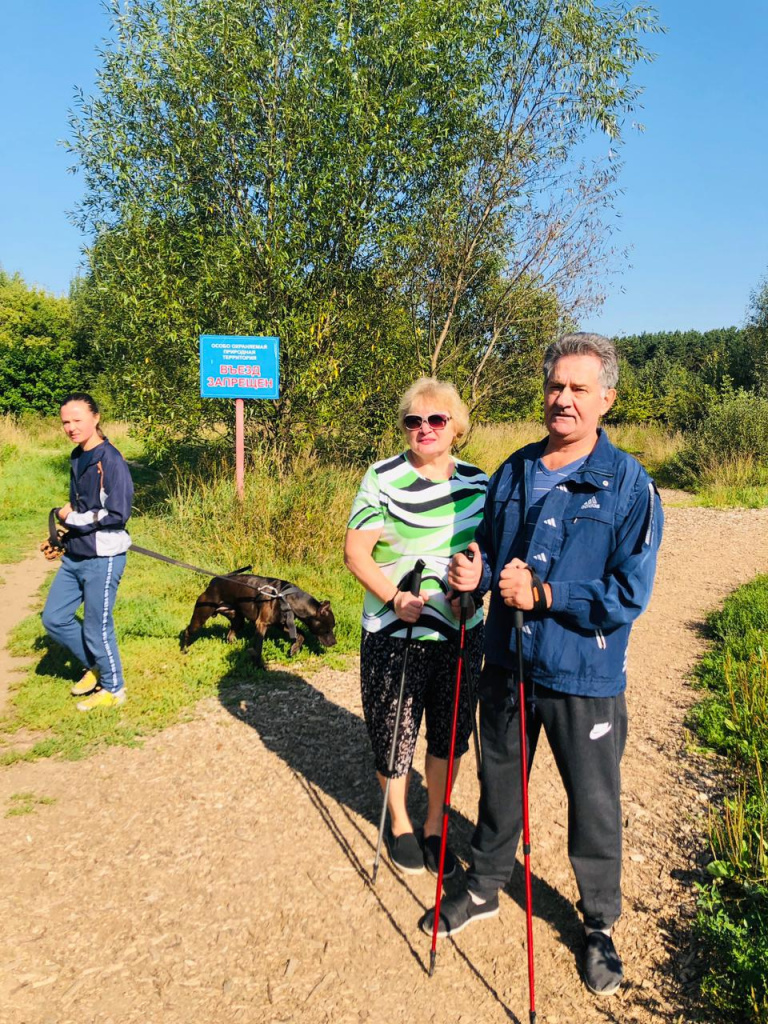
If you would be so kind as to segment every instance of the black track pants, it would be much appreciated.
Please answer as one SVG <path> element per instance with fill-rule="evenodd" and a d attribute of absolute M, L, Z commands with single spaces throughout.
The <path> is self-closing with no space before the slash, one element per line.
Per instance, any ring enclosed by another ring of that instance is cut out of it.
<path fill-rule="evenodd" d="M 578 885 L 585 925 L 607 929 L 621 913 L 621 863 L 622 825 L 620 799 L 620 763 L 628 733 L 625 695 L 604 698 L 575 696 L 537 687 L 533 704 L 527 701 L 526 718 L 529 752 L 529 774 L 542 725 L 549 742 L 568 797 L 568 852 Z M 519 729 L 516 686 L 507 669 L 487 664 L 478 684 L 483 765 L 483 775 L 478 822 L 472 841 L 473 861 L 468 877 L 469 889 L 481 896 L 488 897 L 507 884 L 512 874 L 522 826 Z M 535 859 L 535 836 L 531 837 Z"/>

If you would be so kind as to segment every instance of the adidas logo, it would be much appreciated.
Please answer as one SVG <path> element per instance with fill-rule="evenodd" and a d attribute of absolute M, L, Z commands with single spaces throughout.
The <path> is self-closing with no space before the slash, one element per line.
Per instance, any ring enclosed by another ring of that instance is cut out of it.
<path fill-rule="evenodd" d="M 542 552 L 537 554 L 533 556 L 533 560 L 535 560 L 546 563 L 547 559 L 546 555 Z"/>
<path fill-rule="evenodd" d="M 586 502 L 582 504 L 581 509 L 600 509 L 600 505 L 595 496 L 593 494 Z"/>
<path fill-rule="evenodd" d="M 544 521 L 545 525 L 547 525 L 552 527 L 556 527 L 557 524 L 555 519 L 553 518 L 549 518 L 545 520 Z"/>

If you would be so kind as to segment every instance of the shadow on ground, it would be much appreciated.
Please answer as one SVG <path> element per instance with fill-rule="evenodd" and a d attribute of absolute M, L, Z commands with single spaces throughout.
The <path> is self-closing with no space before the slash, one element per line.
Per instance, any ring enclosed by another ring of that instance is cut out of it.
<path fill-rule="evenodd" d="M 366 886 L 372 892 L 416 960 L 427 970 L 426 950 L 417 951 L 373 886 L 371 876 L 382 799 L 374 775 L 371 751 L 363 719 L 330 700 L 302 676 L 284 671 L 259 673 L 254 679 L 244 681 L 235 663 L 232 672 L 220 682 L 220 700 L 227 711 L 254 729 L 266 747 L 281 758 L 293 772 L 323 821 Z M 561 942 L 578 957 L 581 952 L 582 934 L 580 918 L 572 904 L 544 880 L 533 875 L 533 912 L 554 928 Z M 468 862 L 474 822 L 452 809 L 449 834 L 452 847 L 463 862 Z M 426 810 L 426 791 L 422 776 L 414 770 L 410 803 L 415 821 L 422 820 Z M 523 866 L 520 861 L 506 893 L 525 911 L 525 892 Z M 489 982 L 457 944 L 453 945 L 468 967 L 500 1004 L 511 1020 L 517 1020 Z M 419 917 L 427 908 L 401 875 L 391 874 L 419 905 Z M 464 886 L 464 872 L 446 883 L 446 894 L 453 894 Z M 356 853 L 362 842 L 366 845 L 365 861 Z M 361 829 L 360 819 L 370 827 Z"/>

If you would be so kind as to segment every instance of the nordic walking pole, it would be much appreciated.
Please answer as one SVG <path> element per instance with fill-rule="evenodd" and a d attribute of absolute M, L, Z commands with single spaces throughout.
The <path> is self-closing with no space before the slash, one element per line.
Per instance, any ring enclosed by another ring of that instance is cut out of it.
<path fill-rule="evenodd" d="M 448 823 L 453 777 L 453 771 L 462 670 L 464 664 L 466 625 L 467 614 L 472 602 L 470 592 L 461 592 L 460 600 L 459 646 L 452 715 L 452 728 L 447 768 L 439 864 L 436 891 L 432 940 L 430 958 L 429 977 L 433 976 L 436 959 L 436 950 L 446 850 L 447 846 Z M 473 721 L 476 744 L 476 754 L 479 763 L 479 742 L 476 731 L 476 725 Z M 473 710 L 470 702 L 470 710 Z"/>
<path fill-rule="evenodd" d="M 388 799 L 395 759 L 404 697 L 409 649 L 412 637 L 412 625 L 408 625 L 402 663 L 400 683 L 393 734 L 388 763 L 388 773 L 386 781 L 376 849 L 372 875 L 372 884 L 376 883 L 380 859 L 381 849 L 388 805 Z M 418 596 L 420 592 L 422 575 L 425 565 L 424 560 L 418 559 L 410 576 L 410 591 L 412 595 Z"/>
<path fill-rule="evenodd" d="M 527 738 L 525 716 L 525 695 L 523 649 L 523 610 L 514 609 L 514 627 L 516 639 L 517 655 L 519 718 L 521 769 L 521 789 L 523 820 L 523 845 L 525 876 L 527 937 L 529 988 L 529 1012 L 530 1024 L 536 1023 L 534 972 L 532 890 L 530 855 L 531 851 L 529 815 Z"/>

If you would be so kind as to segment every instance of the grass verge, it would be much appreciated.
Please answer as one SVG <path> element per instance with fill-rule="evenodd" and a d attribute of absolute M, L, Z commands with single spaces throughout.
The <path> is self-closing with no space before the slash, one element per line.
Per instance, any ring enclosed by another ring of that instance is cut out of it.
<path fill-rule="evenodd" d="M 691 722 L 703 743 L 727 756 L 732 771 L 733 791 L 720 812 L 711 814 L 710 837 L 713 859 L 707 869 L 712 879 L 699 887 L 699 908 L 695 927 L 705 947 L 707 970 L 701 987 L 722 1020 L 751 1024 L 765 1024 L 768 1020 L 768 793 L 764 777 L 768 756 L 768 576 L 760 576 L 728 597 L 722 610 L 709 617 L 707 625 L 713 645 L 697 669 L 698 682 L 707 690 L 707 697 L 691 712 Z"/>

